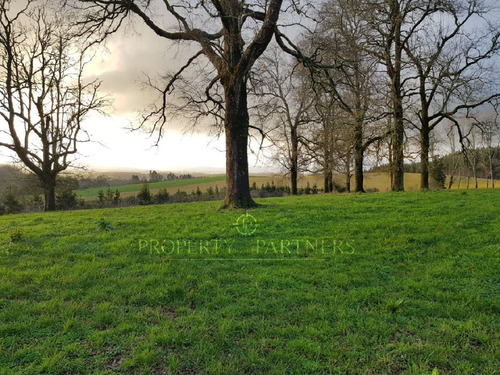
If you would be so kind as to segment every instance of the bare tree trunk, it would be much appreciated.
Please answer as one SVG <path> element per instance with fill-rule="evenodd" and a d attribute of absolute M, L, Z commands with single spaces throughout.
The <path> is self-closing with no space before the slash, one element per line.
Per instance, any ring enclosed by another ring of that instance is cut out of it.
<path fill-rule="evenodd" d="M 391 187 L 393 186 L 394 182 L 394 163 L 392 141 L 392 137 L 390 137 L 390 140 L 388 146 L 388 153 L 389 165 L 390 183 Z"/>
<path fill-rule="evenodd" d="M 226 155 L 226 173 L 227 189 L 223 207 L 246 208 L 256 206 L 256 204 L 251 197 L 250 190 L 248 164 L 248 139 L 249 119 L 247 101 L 246 78 L 242 78 L 235 81 L 224 82 L 226 110 L 225 115 Z"/>
<path fill-rule="evenodd" d="M 42 187 L 44 191 L 44 211 L 55 211 L 56 209 L 55 189 L 56 181 L 56 176 L 43 176 L 40 180 Z"/>
<path fill-rule="evenodd" d="M 333 192 L 333 172 L 330 166 L 329 166 L 325 169 L 324 174 L 324 192 L 327 193 Z"/>
<path fill-rule="evenodd" d="M 296 127 L 292 127 L 290 135 L 291 141 L 291 165 L 290 169 L 291 181 L 291 195 L 298 195 L 298 188 L 297 184 L 298 174 L 298 136 Z"/>
<path fill-rule="evenodd" d="M 364 192 L 364 179 L 363 166 L 364 152 L 362 134 L 362 128 L 363 124 L 358 123 L 355 130 L 354 135 L 354 154 L 355 162 L 355 192 Z"/>
<path fill-rule="evenodd" d="M 346 176 L 345 174 L 346 180 L 346 190 L 349 194 L 351 191 L 351 155 L 349 151 L 346 158 Z"/>
<path fill-rule="evenodd" d="M 420 131 L 420 138 L 421 150 L 420 157 L 421 161 L 420 186 L 421 190 L 429 190 L 429 159 L 430 137 L 430 131 L 428 125 L 424 122 Z"/>
<path fill-rule="evenodd" d="M 395 127 L 393 137 L 393 164 L 394 162 L 393 170 L 394 176 L 392 188 L 392 191 L 404 191 L 404 132 L 403 113 L 403 109 L 401 101 L 397 99 L 398 107 L 395 112 L 396 116 L 395 121 Z"/>
<path fill-rule="evenodd" d="M 494 188 L 495 186 L 494 176 L 493 159 L 492 155 L 490 153 L 489 162 L 489 168 L 491 183 L 491 187 Z"/>
<path fill-rule="evenodd" d="M 364 187 L 364 182 L 363 161 L 363 154 L 361 151 L 361 155 L 356 155 L 355 160 L 355 192 L 365 192 Z"/>
<path fill-rule="evenodd" d="M 448 190 L 451 190 L 454 180 L 454 175 L 452 175 L 454 174 L 450 175 L 448 186 Z"/>
<path fill-rule="evenodd" d="M 401 84 L 402 56 L 403 48 L 402 32 L 401 31 L 403 21 L 399 2 L 391 2 L 391 20 L 394 30 L 393 38 L 394 48 L 394 63 L 388 63 L 389 75 L 391 79 L 392 99 L 394 121 L 393 142 L 393 160 L 394 180 L 392 186 L 392 191 L 404 191 L 404 123 L 403 94 Z M 390 60 L 390 52 L 388 52 L 387 59 Z"/>

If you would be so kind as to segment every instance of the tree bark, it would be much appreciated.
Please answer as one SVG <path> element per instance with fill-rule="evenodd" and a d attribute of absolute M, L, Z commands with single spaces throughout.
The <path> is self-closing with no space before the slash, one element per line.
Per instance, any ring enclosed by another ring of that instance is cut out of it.
<path fill-rule="evenodd" d="M 490 153 L 489 162 L 489 168 L 491 183 L 491 187 L 494 188 L 495 188 L 494 172 L 493 163 L 493 157 Z M 489 152 L 491 152 L 490 150 Z"/>
<path fill-rule="evenodd" d="M 44 190 L 44 211 L 56 211 L 55 185 L 56 187 L 56 176 L 45 176 L 40 178 L 43 190 Z"/>
<path fill-rule="evenodd" d="M 298 136 L 296 127 L 292 126 L 291 131 L 291 165 L 290 169 L 291 181 L 291 195 L 297 195 L 298 193 L 297 181 L 298 177 Z"/>
<path fill-rule="evenodd" d="M 421 151 L 420 155 L 421 163 L 420 186 L 421 190 L 429 190 L 429 159 L 430 137 L 430 133 L 429 129 L 428 124 L 422 123 L 422 127 L 420 131 L 420 137 Z"/>
<path fill-rule="evenodd" d="M 346 180 L 346 190 L 349 194 L 351 191 L 351 156 L 350 151 L 347 155 L 346 162 L 346 176 L 345 174 Z"/>
<path fill-rule="evenodd" d="M 226 106 L 225 117 L 226 151 L 226 174 L 227 188 L 224 203 L 224 208 L 247 208 L 257 206 L 251 197 L 250 190 L 248 164 L 248 141 L 249 119 L 247 103 L 247 96 L 246 77 L 238 79 L 233 79 L 223 82 L 225 93 L 225 102 Z"/>
<path fill-rule="evenodd" d="M 324 192 L 327 193 L 333 192 L 333 172 L 329 167 L 326 171 L 325 169 L 324 178 Z"/>
<path fill-rule="evenodd" d="M 391 79 L 391 89 L 394 121 L 393 138 L 393 168 L 394 177 L 392 185 L 392 191 L 404 191 L 404 121 L 403 98 L 401 83 L 402 57 L 403 48 L 402 33 L 402 17 L 400 7 L 400 3 L 396 1 L 391 3 L 391 21 L 393 26 L 394 58 L 394 63 L 391 62 L 391 53 L 387 50 L 387 64 L 389 76 Z"/>
<path fill-rule="evenodd" d="M 404 155 L 403 151 L 404 147 L 404 134 L 403 111 L 402 101 L 398 98 L 395 100 L 397 107 L 394 112 L 395 118 L 395 126 L 393 134 L 393 180 L 392 191 L 404 191 Z"/>
<path fill-rule="evenodd" d="M 355 192 L 364 192 L 364 186 L 363 159 L 364 159 L 363 136 L 362 130 L 363 125 L 362 123 L 358 123 L 355 130 L 354 135 L 354 149 L 355 167 L 354 165 L 355 171 Z"/>

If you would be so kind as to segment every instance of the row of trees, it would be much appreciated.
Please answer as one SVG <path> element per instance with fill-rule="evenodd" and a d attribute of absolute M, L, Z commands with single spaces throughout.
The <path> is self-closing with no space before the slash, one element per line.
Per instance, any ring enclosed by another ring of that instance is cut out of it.
<path fill-rule="evenodd" d="M 227 186 L 224 206 L 249 207 L 254 205 L 250 192 L 248 168 L 248 145 L 251 134 L 270 140 L 277 151 L 275 159 L 290 172 L 292 193 L 297 193 L 297 174 L 303 171 L 321 171 L 325 177 L 325 192 L 333 189 L 333 171 L 344 168 L 348 189 L 352 171 L 355 178 L 355 191 L 363 191 L 363 173 L 366 154 L 374 148 L 378 157 L 389 161 L 393 191 L 404 190 L 404 162 L 409 153 L 419 152 L 422 190 L 429 188 L 429 157 L 432 135 L 445 123 L 453 124 L 459 144 L 466 145 L 472 128 L 481 129 L 486 119 L 478 118 L 478 110 L 485 112 L 488 104 L 496 111 L 499 94 L 493 73 L 499 50 L 499 29 L 487 0 L 329 0 L 305 3 L 298 0 L 271 0 L 264 2 L 249 2 L 237 0 L 186 1 L 94 0 L 62 0 L 69 17 L 51 8 L 55 3 L 36 4 L 36 0 L 28 0 L 22 9 L 8 0 L 0 0 L 0 115 L 2 119 L 0 145 L 13 151 L 26 167 L 37 175 L 44 189 L 46 210 L 55 209 L 55 185 L 58 174 L 68 168 L 80 142 L 88 140 L 81 124 L 90 111 L 103 111 L 108 101 L 98 94 L 99 81 L 85 81 L 83 73 L 95 46 L 119 29 L 129 17 L 140 20 L 160 38 L 184 43 L 197 50 L 177 72 L 156 80 L 150 77 L 147 83 L 158 92 L 158 99 L 138 124 L 162 135 L 171 113 L 181 111 L 196 124 L 206 118 L 226 137 L 226 166 Z M 417 135 L 416 147 L 408 140 Z M 294 40 L 285 33 L 293 29 Z M 189 69 L 195 70 L 195 76 L 189 76 Z M 169 96 L 176 88 L 174 101 Z"/>
<path fill-rule="evenodd" d="M 363 192 L 363 172 L 367 152 L 372 155 L 372 162 L 389 163 L 393 191 L 404 190 L 405 159 L 417 157 L 420 161 L 421 189 L 429 189 L 429 165 L 432 154 L 461 151 L 469 163 L 479 138 L 487 138 L 489 149 L 500 143 L 497 112 L 499 95 L 498 76 L 499 29 L 488 16 L 493 10 L 486 1 L 432 1 L 406 0 L 400 1 L 330 0 L 320 5 L 314 31 L 304 33 L 299 45 L 274 50 L 258 62 L 258 77 L 252 81 L 256 105 L 254 114 L 276 149 L 275 159 L 291 176 L 292 191 L 296 190 L 297 173 L 310 171 L 323 173 L 325 177 L 325 191 L 330 191 L 333 170 L 346 174 L 346 189 L 350 190 L 351 174 L 355 179 L 354 191 Z M 450 138 L 450 145 L 436 152 L 438 145 L 431 142 L 440 136 Z M 294 59 L 284 59 L 281 49 L 290 53 Z"/>

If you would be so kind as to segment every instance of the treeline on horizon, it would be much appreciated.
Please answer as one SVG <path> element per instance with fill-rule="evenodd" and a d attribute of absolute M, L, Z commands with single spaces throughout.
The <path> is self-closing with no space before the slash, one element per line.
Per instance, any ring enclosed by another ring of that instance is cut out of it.
<path fill-rule="evenodd" d="M 112 186 L 119 186 L 133 184 L 152 183 L 166 181 L 170 181 L 191 179 L 195 178 L 192 174 L 188 173 L 177 174 L 172 172 L 167 172 L 163 173 L 152 170 L 147 174 L 143 173 L 135 174 L 130 174 L 130 178 L 122 177 L 114 177 L 104 174 L 89 173 L 85 174 L 64 174 L 59 177 L 57 181 L 57 191 L 85 189 L 90 188 L 106 188 Z M 28 171 L 22 169 L 14 165 L 0 165 L 0 197 L 4 194 L 6 190 L 15 191 L 17 196 L 28 195 L 39 195 L 43 194 L 43 190 L 36 175 Z"/>

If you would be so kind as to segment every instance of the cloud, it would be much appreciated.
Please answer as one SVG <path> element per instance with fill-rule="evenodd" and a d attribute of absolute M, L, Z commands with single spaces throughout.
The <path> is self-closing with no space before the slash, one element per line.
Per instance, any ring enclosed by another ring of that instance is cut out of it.
<path fill-rule="evenodd" d="M 144 83 L 148 75 L 154 79 L 161 75 L 177 70 L 185 62 L 186 49 L 154 34 L 147 26 L 139 24 L 133 24 L 129 22 L 128 26 L 113 35 L 106 41 L 105 48 L 101 47 L 87 68 L 86 75 L 89 79 L 98 79 L 102 81 L 101 92 L 110 96 L 114 102 L 112 115 L 131 115 L 143 110 L 153 102 L 157 93 L 145 87 Z"/>

